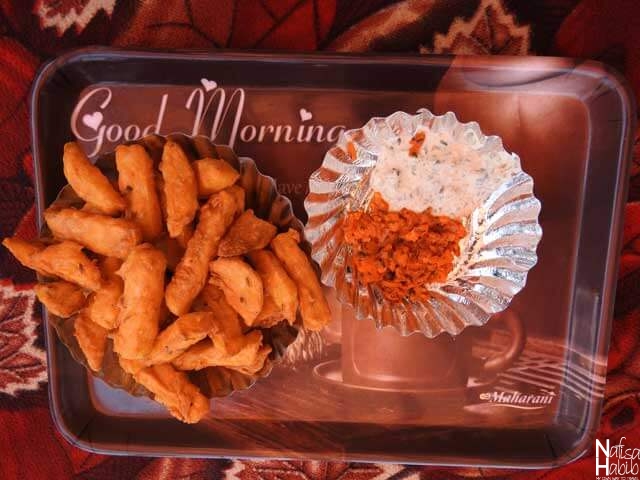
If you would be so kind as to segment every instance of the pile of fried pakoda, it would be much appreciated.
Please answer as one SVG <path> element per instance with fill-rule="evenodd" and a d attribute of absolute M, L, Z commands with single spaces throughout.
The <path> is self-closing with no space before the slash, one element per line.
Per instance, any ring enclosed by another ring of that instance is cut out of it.
<path fill-rule="evenodd" d="M 37 241 L 7 238 L 2 242 L 22 264 L 35 270 L 43 281 L 36 286 L 36 295 L 52 314 L 74 322 L 74 335 L 90 369 L 100 371 L 109 337 L 120 366 L 182 422 L 197 422 L 209 411 L 209 401 L 186 374 L 211 367 L 223 367 L 250 375 L 262 370 L 272 347 L 263 339 L 263 332 L 281 322 L 296 323 L 299 311 L 304 327 L 317 331 L 330 321 L 330 313 L 315 272 L 306 254 L 299 248 L 300 236 L 295 230 L 278 233 L 277 228 L 245 208 L 245 191 L 238 184 L 240 173 L 223 159 L 204 158 L 191 162 L 178 142 L 166 141 L 158 167 L 143 146 L 138 144 L 117 146 L 115 157 L 118 180 L 112 183 L 99 168 L 91 164 L 78 145 L 70 142 L 64 146 L 64 174 L 80 201 L 80 209 L 56 202 L 43 214 L 51 236 Z"/>

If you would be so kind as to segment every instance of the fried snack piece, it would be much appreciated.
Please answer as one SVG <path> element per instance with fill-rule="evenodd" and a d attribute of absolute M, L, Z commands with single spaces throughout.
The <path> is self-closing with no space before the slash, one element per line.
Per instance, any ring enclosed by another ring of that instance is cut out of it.
<path fill-rule="evenodd" d="M 235 310 L 227 302 L 222 291 L 217 287 L 208 283 L 203 289 L 200 295 L 205 304 L 214 314 L 214 320 L 215 327 L 209 331 L 209 336 L 214 343 L 230 355 L 238 353 L 244 344 L 243 327 L 242 321 Z"/>
<path fill-rule="evenodd" d="M 198 191 L 195 174 L 187 157 L 181 147 L 176 142 L 168 141 L 164 147 L 159 168 L 162 174 L 164 195 L 166 199 L 167 227 L 169 234 L 172 238 L 178 237 L 186 226 L 192 222 L 198 209 Z"/>
<path fill-rule="evenodd" d="M 202 341 L 193 346 L 172 361 L 173 365 L 180 370 L 200 370 L 207 367 L 216 366 L 222 366 L 230 368 L 238 368 L 254 366 L 258 357 L 262 343 L 262 334 L 260 330 L 253 330 L 244 337 L 244 341 L 242 349 L 234 355 L 228 355 L 225 351 L 208 339 Z"/>
<path fill-rule="evenodd" d="M 113 336 L 114 344 L 114 351 L 121 356 L 128 359 L 142 359 L 150 353 L 158 333 L 164 289 L 164 277 L 166 265 L 166 261 L 162 252 L 147 244 L 142 244 L 134 248 L 117 273 L 123 279 L 124 285 L 120 310 L 117 320 L 118 329 Z"/>
<path fill-rule="evenodd" d="M 118 186 L 127 203 L 127 217 L 139 224 L 145 241 L 151 241 L 160 235 L 162 228 L 162 218 L 159 200 L 154 177 L 154 168 L 153 161 L 142 145 L 128 145 L 130 146 L 121 145 L 116 148 L 115 160 L 118 173 Z"/>
<path fill-rule="evenodd" d="M 194 384 L 190 382 L 186 374 L 177 370 L 170 364 L 160 364 L 140 369 L 138 364 L 133 363 L 123 367 L 125 371 L 129 368 L 137 382 L 146 388 L 154 395 L 154 399 L 165 406 L 172 415 L 179 420 L 186 423 L 198 423 L 208 412 L 210 407 L 209 401 Z"/>
<path fill-rule="evenodd" d="M 247 255 L 251 263 L 261 278 L 265 289 L 265 300 L 263 309 L 259 315 L 255 325 L 264 326 L 277 318 L 277 312 L 280 312 L 280 319 L 286 319 L 290 325 L 295 324 L 298 305 L 298 291 L 295 283 L 288 274 L 280 262 L 272 252 L 265 250 L 256 250 Z M 272 309 L 276 307 L 275 311 Z"/>
<path fill-rule="evenodd" d="M 272 350 L 271 345 L 262 345 L 256 354 L 252 363 L 248 365 L 236 367 L 226 367 L 235 370 L 246 375 L 251 375 L 255 374 L 261 370 L 264 366 L 267 358 Z"/>
<path fill-rule="evenodd" d="M 125 200 L 113 187 L 110 182 L 100 169 L 91 163 L 76 142 L 65 143 L 63 157 L 63 169 L 65 177 L 77 195 L 95 210 L 108 215 L 114 215 L 125 210 L 126 206 Z"/>
<path fill-rule="evenodd" d="M 246 198 L 246 192 L 241 186 L 237 185 L 233 185 L 224 190 L 233 196 L 236 201 L 238 207 L 237 212 L 240 213 L 244 212 L 245 208 Z"/>
<path fill-rule="evenodd" d="M 102 367 L 103 360 L 107 342 L 108 331 L 99 325 L 91 321 L 83 309 L 75 318 L 74 329 L 74 335 L 77 340 L 79 345 L 87 360 L 89 367 L 95 371 L 99 371 Z"/>
<path fill-rule="evenodd" d="M 180 235 L 175 238 L 175 239 L 182 249 L 186 249 L 187 244 L 192 237 L 194 233 L 194 228 L 192 222 L 184 227 Z"/>
<path fill-rule="evenodd" d="M 288 273 L 298 286 L 298 293 L 300 304 L 300 309 L 304 327 L 313 331 L 317 331 L 321 329 L 331 321 L 331 314 L 319 281 L 313 268 L 308 258 L 298 245 L 300 240 L 299 234 L 291 228 L 288 232 L 277 235 L 271 242 L 271 248 Z"/>
<path fill-rule="evenodd" d="M 95 206 L 89 203 L 85 203 L 79 210 L 83 212 L 94 214 L 99 214 L 101 215 L 105 213 L 102 210 Z"/>
<path fill-rule="evenodd" d="M 193 167 L 197 179 L 198 193 L 201 196 L 206 197 L 225 189 L 231 186 L 238 180 L 240 176 L 239 172 L 223 159 L 216 159 L 206 158 L 193 162 Z"/>
<path fill-rule="evenodd" d="M 46 272 L 40 269 L 33 260 L 34 255 L 41 251 L 45 248 L 45 245 L 39 242 L 27 241 L 17 237 L 7 237 L 3 239 L 2 243 L 17 260 L 22 265 L 37 272 L 42 275 L 53 275 L 49 272 Z"/>
<path fill-rule="evenodd" d="M 45 272 L 48 275 L 60 278 L 69 282 L 77 284 L 84 288 L 94 291 L 98 290 L 101 286 L 102 280 L 100 271 L 97 265 L 82 252 L 83 246 L 75 242 L 69 241 L 64 241 L 60 243 L 51 245 L 36 253 L 31 257 L 37 271 Z"/>
<path fill-rule="evenodd" d="M 120 299 L 122 295 L 124 286 L 123 280 L 116 272 L 122 266 L 122 261 L 116 258 L 110 257 L 106 257 L 101 264 L 101 269 L 104 279 L 102 288 L 91 294 L 86 308 L 87 316 L 95 323 L 108 330 L 112 330 L 117 327 L 118 315 L 120 311 Z"/>
<path fill-rule="evenodd" d="M 226 300 L 229 304 L 243 319 L 247 326 L 252 326 L 258 315 L 262 309 L 264 300 L 263 285 L 261 278 L 248 264 L 238 257 L 220 258 L 210 263 L 210 269 L 212 276 L 210 282 L 222 290 Z"/>
<path fill-rule="evenodd" d="M 264 296 L 263 307 L 258 315 L 252 325 L 254 327 L 269 328 L 284 320 L 284 315 L 282 311 L 275 302 L 269 293 L 265 289 Z"/>
<path fill-rule="evenodd" d="M 146 367 L 144 361 L 140 360 L 125 359 L 125 358 L 118 356 L 118 361 L 123 370 L 130 375 L 134 375 Z"/>
<path fill-rule="evenodd" d="M 47 246 L 39 242 L 29 242 L 16 237 L 6 237 L 2 243 L 15 257 L 22 265 L 35 271 L 42 275 L 50 277 L 57 277 L 90 290 L 98 290 L 101 285 L 101 276 L 98 268 L 82 251 L 82 245 L 69 241 L 64 241 L 58 244 Z"/>
<path fill-rule="evenodd" d="M 45 211 L 44 216 L 48 226 L 55 237 L 62 240 L 74 240 L 94 252 L 106 256 L 125 259 L 133 247 L 141 242 L 142 238 L 140 227 L 133 222 L 122 218 L 113 218 L 102 215 L 69 208 L 62 209 L 49 209 Z"/>
<path fill-rule="evenodd" d="M 237 204 L 232 195 L 227 192 L 223 191 L 212 196 L 206 204 L 201 208 L 199 221 L 192 237 L 189 241 L 184 255 L 176 267 L 174 275 L 166 289 L 165 296 L 167 306 L 172 313 L 179 316 L 188 312 L 192 303 L 206 283 L 209 262 L 216 253 L 220 240 L 231 223 L 236 213 Z"/>
<path fill-rule="evenodd" d="M 274 225 L 255 216 L 253 210 L 249 209 L 242 213 L 231 226 L 221 241 L 218 250 L 218 256 L 223 257 L 230 257 L 243 255 L 254 250 L 258 250 L 267 246 L 277 233 L 277 229 Z"/>
<path fill-rule="evenodd" d="M 55 315 L 63 318 L 67 318 L 78 312 L 85 305 L 86 299 L 82 289 L 76 285 L 65 281 L 56 281 L 54 282 L 42 283 L 36 284 L 34 288 L 36 295 L 42 304 L 46 307 L 48 311 Z"/>
<path fill-rule="evenodd" d="M 100 267 L 101 271 L 105 277 L 109 277 L 116 274 L 121 267 L 123 263 L 121 259 L 114 257 L 103 257 L 100 263 Z"/>
<path fill-rule="evenodd" d="M 148 365 L 170 362 L 190 347 L 206 337 L 215 326 L 213 312 L 191 312 L 178 318 L 158 335 L 155 341 L 153 348 L 146 361 Z"/>

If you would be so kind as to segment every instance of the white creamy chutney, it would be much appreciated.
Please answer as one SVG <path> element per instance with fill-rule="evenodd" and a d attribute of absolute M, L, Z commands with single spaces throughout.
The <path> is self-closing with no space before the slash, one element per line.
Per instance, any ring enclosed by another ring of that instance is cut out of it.
<path fill-rule="evenodd" d="M 444 215 L 458 219 L 467 217 L 489 197 L 492 192 L 508 179 L 521 171 L 520 161 L 517 155 L 510 154 L 501 149 L 491 148 L 483 142 L 473 130 L 468 128 L 455 140 L 451 131 L 435 132 L 424 127 L 425 140 L 416 157 L 409 154 L 411 137 L 398 137 L 395 142 L 389 142 L 381 146 L 377 162 L 371 174 L 370 183 L 372 190 L 379 192 L 389 204 L 390 210 L 397 211 L 405 208 L 418 212 L 431 208 L 434 215 Z"/>

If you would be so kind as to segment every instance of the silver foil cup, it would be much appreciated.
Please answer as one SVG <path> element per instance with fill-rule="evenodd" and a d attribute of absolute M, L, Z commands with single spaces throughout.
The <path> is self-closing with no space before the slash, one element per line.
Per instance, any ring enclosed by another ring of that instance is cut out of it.
<path fill-rule="evenodd" d="M 460 243 L 461 252 L 445 282 L 429 286 L 430 299 L 424 302 L 406 300 L 393 303 L 385 300 L 377 287 L 363 284 L 352 267 L 350 247 L 343 241 L 342 224 L 348 212 L 365 209 L 373 193 L 370 183 L 371 173 L 383 151 L 382 147 L 390 142 L 412 138 L 419 129 L 448 135 L 450 141 L 463 143 L 481 155 L 509 155 L 521 165 L 517 155 L 506 152 L 499 137 L 484 135 L 476 122 L 460 123 L 452 112 L 437 117 L 424 108 L 416 116 L 399 111 L 387 117 L 370 119 L 362 128 L 346 131 L 327 153 L 320 168 L 310 176 L 310 192 L 304 203 L 309 217 L 305 230 L 306 237 L 312 247 L 312 258 L 320 265 L 322 282 L 335 289 L 339 301 L 352 305 L 358 320 L 373 320 L 378 328 L 391 325 L 403 335 L 420 332 L 430 339 L 444 332 L 456 335 L 469 325 L 484 325 L 492 315 L 505 309 L 516 294 L 525 286 L 528 272 L 537 262 L 536 249 L 543 233 L 538 221 L 541 205 L 533 192 L 533 179 L 519 168 L 493 191 L 463 222 L 468 234 Z M 348 145 L 352 141 L 355 147 L 355 159 L 349 155 Z"/>

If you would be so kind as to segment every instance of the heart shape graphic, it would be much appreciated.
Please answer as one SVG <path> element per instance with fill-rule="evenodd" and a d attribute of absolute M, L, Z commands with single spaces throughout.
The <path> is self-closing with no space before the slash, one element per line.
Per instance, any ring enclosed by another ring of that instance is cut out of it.
<path fill-rule="evenodd" d="M 103 120 L 103 115 L 100 111 L 95 111 L 94 113 L 88 114 L 83 115 L 82 121 L 87 127 L 91 128 L 95 131 L 97 131 L 101 124 Z"/>
<path fill-rule="evenodd" d="M 216 88 L 217 86 L 217 82 L 206 78 L 201 78 L 200 82 L 203 86 L 206 92 L 208 92 Z"/>
<path fill-rule="evenodd" d="M 299 111 L 300 118 L 302 122 L 310 120 L 313 118 L 313 114 L 309 111 L 304 108 L 301 108 Z"/>

